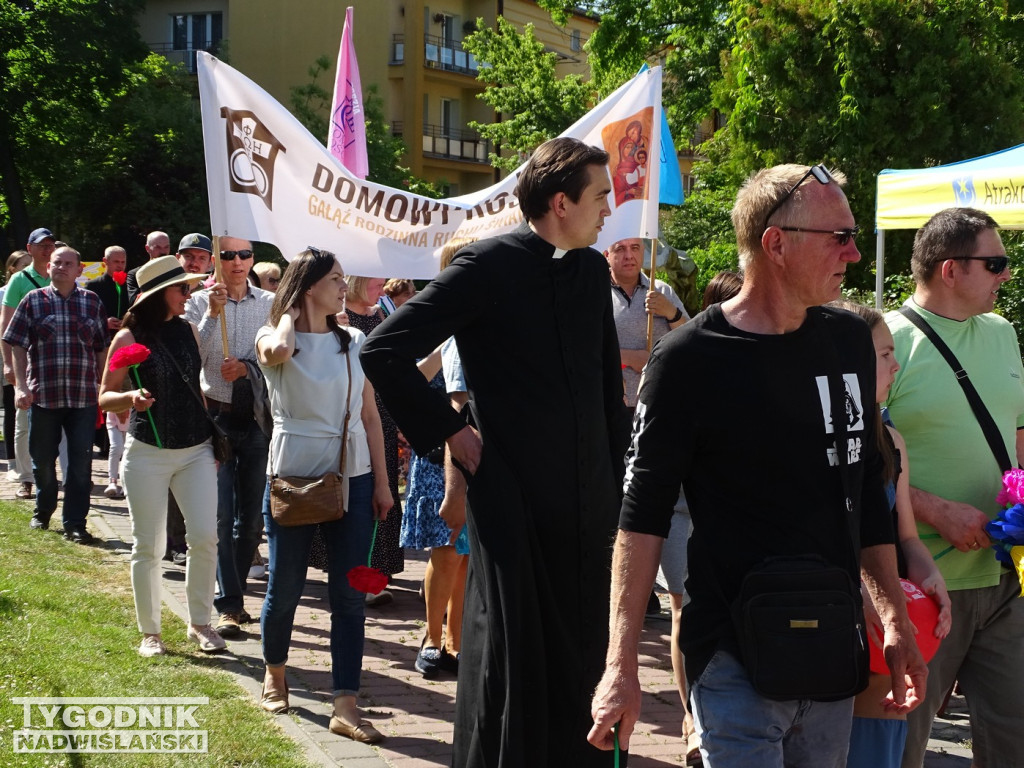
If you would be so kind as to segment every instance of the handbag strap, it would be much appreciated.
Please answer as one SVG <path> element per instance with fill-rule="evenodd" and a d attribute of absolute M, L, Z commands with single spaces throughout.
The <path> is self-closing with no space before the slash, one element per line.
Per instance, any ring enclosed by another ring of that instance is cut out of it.
<path fill-rule="evenodd" d="M 154 339 L 164 353 L 166 357 L 172 364 L 184 382 L 188 385 L 186 388 L 199 403 L 204 414 L 209 421 L 214 424 L 213 417 L 209 412 L 206 404 L 204 400 L 192 386 L 190 380 L 161 339 Z"/>
<path fill-rule="evenodd" d="M 1004 443 L 1001 439 L 997 425 L 963 367 L 955 355 L 934 329 L 923 317 L 905 304 L 898 311 L 924 333 L 953 370 L 955 376 L 963 391 L 993 454 L 1003 474 L 1013 467 Z"/>

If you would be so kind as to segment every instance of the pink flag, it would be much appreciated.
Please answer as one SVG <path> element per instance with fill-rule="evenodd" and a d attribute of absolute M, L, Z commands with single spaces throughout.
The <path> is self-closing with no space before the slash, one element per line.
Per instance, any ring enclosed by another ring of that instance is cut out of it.
<path fill-rule="evenodd" d="M 353 7 L 348 7 L 340 46 L 336 79 L 327 144 L 332 154 L 354 175 L 361 179 L 366 179 L 368 168 L 364 116 L 359 72 L 352 35 Z"/>

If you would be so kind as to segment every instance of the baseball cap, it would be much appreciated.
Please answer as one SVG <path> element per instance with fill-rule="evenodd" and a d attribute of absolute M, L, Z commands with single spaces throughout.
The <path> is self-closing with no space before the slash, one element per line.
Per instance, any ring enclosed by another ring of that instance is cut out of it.
<path fill-rule="evenodd" d="M 28 239 L 28 244 L 38 244 L 47 239 L 55 240 L 54 236 L 51 231 L 45 228 L 38 228 L 31 232 Z"/>
<path fill-rule="evenodd" d="M 183 237 L 179 244 L 177 251 L 178 253 L 186 249 L 200 249 L 212 254 L 212 244 L 210 238 L 200 233 L 192 233 Z"/>

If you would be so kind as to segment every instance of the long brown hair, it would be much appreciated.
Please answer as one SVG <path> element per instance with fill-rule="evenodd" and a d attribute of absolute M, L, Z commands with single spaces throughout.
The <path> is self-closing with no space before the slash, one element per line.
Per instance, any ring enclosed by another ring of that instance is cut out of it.
<path fill-rule="evenodd" d="M 301 307 L 302 298 L 306 291 L 320 280 L 327 276 L 338 262 L 334 254 L 328 251 L 310 246 L 289 263 L 282 277 L 270 311 L 270 325 L 276 327 L 283 315 L 292 307 Z M 347 331 L 340 327 L 333 313 L 326 316 L 327 326 L 338 339 L 341 346 L 340 352 L 347 352 L 351 338 Z M 293 354 L 299 354 L 297 348 Z"/>

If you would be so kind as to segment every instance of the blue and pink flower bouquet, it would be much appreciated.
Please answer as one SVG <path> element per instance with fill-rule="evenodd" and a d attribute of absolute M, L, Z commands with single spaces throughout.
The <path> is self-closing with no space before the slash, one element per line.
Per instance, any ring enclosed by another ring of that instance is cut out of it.
<path fill-rule="evenodd" d="M 1003 488 L 995 501 L 1005 508 L 997 517 L 985 526 L 986 532 L 993 542 L 992 547 L 999 561 L 1016 569 L 1022 588 L 1021 596 L 1024 596 L 1024 470 L 1013 469 L 1006 472 L 1003 477 Z"/>

